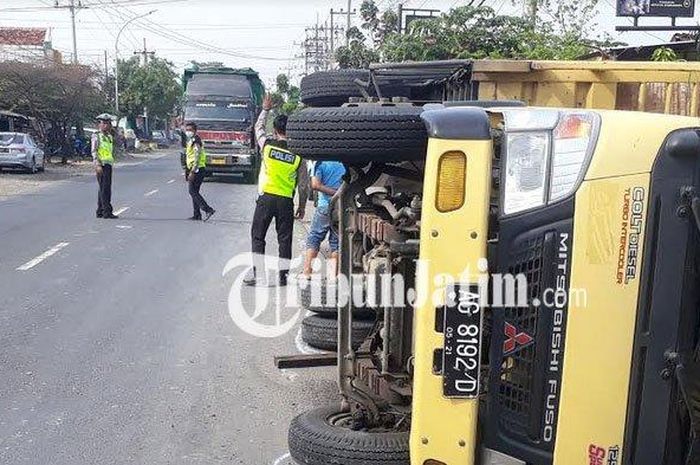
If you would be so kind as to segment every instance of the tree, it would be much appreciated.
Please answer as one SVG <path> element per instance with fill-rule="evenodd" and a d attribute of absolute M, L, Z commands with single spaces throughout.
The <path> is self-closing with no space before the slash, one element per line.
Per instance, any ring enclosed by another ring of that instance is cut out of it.
<path fill-rule="evenodd" d="M 289 77 L 285 74 L 281 73 L 276 77 L 276 92 L 271 93 L 274 108 L 279 108 L 281 113 L 286 114 L 290 114 L 297 110 L 300 102 L 300 91 L 298 87 L 290 85 Z"/>
<path fill-rule="evenodd" d="M 182 92 L 171 62 L 157 57 L 150 58 L 146 66 L 140 66 L 138 57 L 133 57 L 128 60 L 120 60 L 118 64 L 119 69 L 120 109 L 129 117 L 133 118 L 142 113 L 144 108 L 148 108 L 148 115 L 163 120 L 175 114 Z"/>
<path fill-rule="evenodd" d="M 288 93 L 290 89 L 290 85 L 288 76 L 285 74 L 279 74 L 276 79 L 277 91 L 283 94 L 284 94 Z"/>
<path fill-rule="evenodd" d="M 651 57 L 651 60 L 657 62 L 666 62 L 677 61 L 678 57 L 675 51 L 668 47 L 659 47 L 654 50 Z"/>
<path fill-rule="evenodd" d="M 87 66 L 68 64 L 35 64 L 16 62 L 0 62 L 0 107 L 35 118 L 40 132 L 39 138 L 46 143 L 49 151 L 60 150 L 62 155 L 62 162 L 66 162 L 72 151 L 68 143 L 68 136 L 73 126 L 79 129 L 86 123 L 92 122 L 97 114 L 107 111 L 109 107 L 104 94 L 98 83 L 103 82 L 103 76 L 96 70 Z"/>
<path fill-rule="evenodd" d="M 564 12 L 579 11 L 585 18 L 574 27 L 574 22 L 557 22 L 540 21 L 534 29 L 530 21 L 521 17 L 497 15 L 492 8 L 484 6 L 466 6 L 453 9 L 439 17 L 414 21 L 410 25 L 406 34 L 390 34 L 379 48 L 383 59 L 388 61 L 498 58 L 529 59 L 572 60 L 584 55 L 593 45 L 601 45 L 598 41 L 590 40 L 583 37 L 587 30 L 584 26 L 590 19 L 588 8 L 571 6 L 574 0 L 566 0 L 556 8 L 562 16 Z M 595 4 L 598 0 L 589 0 L 580 3 Z"/>
<path fill-rule="evenodd" d="M 369 48 L 366 44 L 366 36 L 356 27 L 351 27 L 347 33 L 349 41 L 349 45 L 339 47 L 336 51 L 336 60 L 340 68 L 364 68 L 368 67 L 370 63 L 379 61 L 379 53 L 373 49 Z"/>
<path fill-rule="evenodd" d="M 609 38 L 591 39 L 594 27 L 595 8 L 599 0 L 537 0 L 537 6 L 542 16 L 535 25 L 528 19 L 518 16 L 497 15 L 492 8 L 485 6 L 467 6 L 455 8 L 440 16 L 416 20 L 410 24 L 404 35 L 398 30 L 399 18 L 391 9 L 380 13 L 374 0 L 365 0 L 359 10 L 363 21 L 362 30 L 353 27 L 349 32 L 350 45 L 337 49 L 336 60 L 341 68 L 365 67 L 372 62 L 385 62 L 413 60 L 420 61 L 455 59 L 472 59 L 495 58 L 570 60 L 582 56 L 591 50 L 613 45 Z"/>

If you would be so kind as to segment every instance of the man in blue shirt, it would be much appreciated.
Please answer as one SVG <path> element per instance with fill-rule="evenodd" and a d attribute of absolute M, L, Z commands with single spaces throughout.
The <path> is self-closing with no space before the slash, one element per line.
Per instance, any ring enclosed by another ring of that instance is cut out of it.
<path fill-rule="evenodd" d="M 335 264 L 337 263 L 339 242 L 337 233 L 331 228 L 330 205 L 330 200 L 342 184 L 345 173 L 345 169 L 342 163 L 330 161 L 321 161 L 316 163 L 313 169 L 311 181 L 311 188 L 319 193 L 315 212 L 307 239 L 307 249 L 304 266 L 304 277 L 311 277 L 313 260 L 318 256 L 321 243 L 328 236 L 331 253 L 331 260 L 333 264 L 333 275 L 335 275 Z"/>

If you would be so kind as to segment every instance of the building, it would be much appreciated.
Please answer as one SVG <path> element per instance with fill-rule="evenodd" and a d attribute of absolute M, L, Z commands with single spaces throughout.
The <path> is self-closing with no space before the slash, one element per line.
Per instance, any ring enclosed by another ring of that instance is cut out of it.
<path fill-rule="evenodd" d="M 52 47 L 49 30 L 45 28 L 11 27 L 0 27 L 0 61 L 8 61 L 15 60 L 25 62 L 39 62 L 46 61 L 56 63 L 60 63 L 62 59 L 61 53 Z"/>

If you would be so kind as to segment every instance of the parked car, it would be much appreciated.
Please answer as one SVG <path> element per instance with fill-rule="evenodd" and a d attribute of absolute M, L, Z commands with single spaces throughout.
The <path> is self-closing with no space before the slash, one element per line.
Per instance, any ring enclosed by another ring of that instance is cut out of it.
<path fill-rule="evenodd" d="M 156 130 L 158 131 L 152 131 L 151 136 L 153 142 L 157 143 L 158 148 L 168 148 L 170 145 L 170 141 L 164 131 Z"/>
<path fill-rule="evenodd" d="M 36 143 L 32 136 L 24 133 L 4 132 L 0 132 L 0 168 L 12 168 L 23 169 L 33 173 L 44 170 L 45 164 L 43 145 Z"/>

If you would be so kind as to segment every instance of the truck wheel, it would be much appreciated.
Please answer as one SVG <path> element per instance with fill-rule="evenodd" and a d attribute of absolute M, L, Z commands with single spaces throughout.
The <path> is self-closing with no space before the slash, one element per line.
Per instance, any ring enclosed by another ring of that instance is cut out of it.
<path fill-rule="evenodd" d="M 392 162 L 425 159 L 427 147 L 427 132 L 424 124 L 420 117 L 423 108 L 406 105 L 382 106 L 378 104 L 335 108 L 311 108 L 305 109 L 291 116 L 287 128 L 288 142 L 290 150 L 304 158 L 312 160 L 331 160 L 354 164 L 365 164 L 373 161 Z"/>
<path fill-rule="evenodd" d="M 331 351 L 337 351 L 337 345 L 338 328 L 336 316 L 327 316 L 313 315 L 305 318 L 302 322 L 302 327 L 301 334 L 302 340 L 312 347 L 319 349 Z M 352 333 L 353 349 L 357 350 L 364 341 L 371 333 L 376 322 L 372 319 L 354 319 L 352 325 Z"/>
<path fill-rule="evenodd" d="M 326 465 L 331 464 L 354 465 L 378 464 L 387 465 L 406 465 L 410 464 L 409 451 L 409 433 L 386 430 L 355 431 L 349 428 L 352 423 L 351 414 L 340 412 L 338 407 L 323 407 L 303 413 L 292 420 L 288 433 L 288 445 L 291 456 L 298 464 L 315 465 Z"/>
<path fill-rule="evenodd" d="M 320 282 L 315 279 L 305 283 L 300 281 L 299 286 L 299 296 L 300 306 L 305 309 L 323 316 L 335 317 L 338 311 L 337 306 L 337 296 L 334 298 L 329 298 L 328 293 L 337 294 L 337 285 L 329 284 L 324 280 Z M 372 318 L 376 313 L 370 308 L 364 309 L 354 309 L 353 316 L 359 318 Z"/>
<path fill-rule="evenodd" d="M 301 102 L 310 107 L 334 107 L 347 103 L 350 98 L 355 97 L 363 97 L 360 87 L 355 82 L 355 78 L 365 82 L 369 82 L 369 71 L 356 69 L 339 70 L 325 71 L 313 73 L 303 78 L 300 85 L 300 96 Z M 371 96 L 374 92 L 368 92 Z"/>

